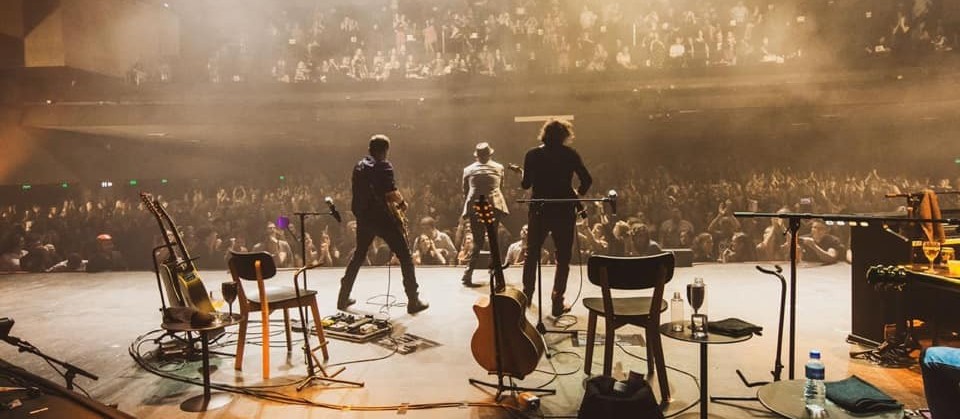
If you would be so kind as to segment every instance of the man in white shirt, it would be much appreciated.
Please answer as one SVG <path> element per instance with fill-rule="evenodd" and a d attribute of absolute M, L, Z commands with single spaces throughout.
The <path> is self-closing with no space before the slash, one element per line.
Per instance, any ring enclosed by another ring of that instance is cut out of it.
<path fill-rule="evenodd" d="M 504 173 L 503 165 L 492 160 L 493 148 L 486 142 L 482 142 L 476 145 L 474 153 L 476 161 L 464 169 L 462 183 L 465 200 L 461 216 L 462 218 L 469 219 L 471 231 L 474 239 L 474 245 L 469 264 L 462 278 L 463 286 L 472 287 L 478 286 L 472 282 L 472 274 L 475 268 L 486 237 L 486 225 L 475 215 L 474 204 L 481 195 L 491 204 L 494 210 L 493 231 L 496 231 L 497 225 L 509 212 L 506 201 L 501 190 Z"/>

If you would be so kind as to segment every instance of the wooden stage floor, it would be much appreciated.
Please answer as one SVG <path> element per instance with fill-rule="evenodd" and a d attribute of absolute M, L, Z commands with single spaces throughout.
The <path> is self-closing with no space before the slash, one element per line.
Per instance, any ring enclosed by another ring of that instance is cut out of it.
<path fill-rule="evenodd" d="M 127 272 L 92 274 L 17 274 L 0 276 L 0 316 L 17 320 L 11 334 L 32 343 L 51 356 L 66 360 L 101 376 L 99 381 L 77 379 L 96 399 L 142 418 L 244 418 L 251 417 L 318 418 L 384 418 L 397 416 L 397 411 L 360 412 L 361 406 L 442 403 L 491 402 L 491 394 L 466 383 L 468 378 L 492 379 L 474 361 L 468 344 L 477 324 L 471 306 L 488 288 L 467 289 L 460 285 L 460 268 L 418 268 L 417 272 L 423 296 L 432 308 L 412 317 L 402 307 L 388 310 L 397 333 L 407 332 L 438 342 L 440 346 L 406 355 L 396 354 L 380 361 L 350 364 L 340 377 L 367 383 L 364 388 L 336 388 L 313 385 L 298 395 L 315 402 L 352 407 L 339 410 L 283 404 L 237 395 L 227 407 L 202 414 L 180 412 L 179 402 L 202 391 L 200 387 L 161 378 L 141 369 L 128 354 L 128 346 L 140 335 L 159 328 L 159 296 L 152 272 Z M 718 345 L 710 348 L 709 389 L 713 395 L 755 395 L 755 391 L 743 387 L 734 371 L 739 368 L 752 380 L 769 380 L 774 358 L 779 281 L 754 269 L 754 264 L 709 264 L 677 269 L 673 281 L 667 285 L 667 298 L 698 276 L 706 281 L 709 318 L 737 317 L 764 326 L 764 335 L 736 345 Z M 850 267 L 846 263 L 832 266 L 802 266 L 799 275 L 797 346 L 797 378 L 802 378 L 807 350 L 815 348 L 823 350 L 828 380 L 838 380 L 857 373 L 912 408 L 925 406 L 918 369 L 883 369 L 847 356 L 854 347 L 844 341 L 850 329 Z M 541 360 L 538 370 L 564 372 L 548 385 L 558 390 L 557 395 L 542 398 L 542 413 L 548 416 L 575 417 L 583 392 L 583 348 L 574 346 L 568 337 L 548 334 L 547 345 L 558 351 L 573 352 Z M 273 348 L 271 380 L 264 383 L 260 376 L 260 347 L 248 344 L 243 372 L 234 371 L 231 357 L 213 357 L 213 381 L 236 385 L 292 384 L 305 375 L 302 352 L 296 348 L 289 356 L 284 348 Z M 362 268 L 353 296 L 359 300 L 353 312 L 376 313 L 379 308 L 364 301 L 385 292 L 390 274 L 394 291 L 403 302 L 399 268 Z M 342 268 L 314 269 L 309 276 L 309 287 L 318 290 L 321 314 L 333 314 Z M 508 418 L 511 414 L 499 408 L 463 406 L 405 412 L 407 418 Z M 666 364 L 697 376 L 699 370 L 697 345 L 664 338 Z M 332 340 L 330 364 L 388 355 L 390 351 L 379 346 Z M 698 386 L 690 377 L 672 369 L 668 374 L 673 399 L 665 414 L 674 413 L 697 400 Z M 0 344 L 0 357 L 61 384 L 60 378 L 38 358 Z M 713 403 L 710 407 L 711 416 L 723 418 L 773 417 L 756 402 L 748 402 L 735 406 Z M 619 370 L 646 372 L 646 364 L 618 349 L 613 354 Z M 207 288 L 219 294 L 219 284 L 230 277 L 225 271 L 201 273 Z M 518 384 L 532 388 L 550 382 L 552 375 L 537 371 Z M 581 270 L 575 266 L 571 271 L 567 299 L 572 301 L 581 285 Z M 586 330 L 586 311 L 578 301 L 571 312 L 578 318 L 572 329 Z M 181 365 L 177 373 L 199 378 L 199 362 Z M 583 296 L 598 296 L 600 291 L 587 280 L 583 267 Z M 513 267 L 505 273 L 509 283 L 519 286 L 521 270 Z M 281 272 L 272 281 L 290 285 L 293 272 Z M 595 351 L 593 373 L 601 372 L 602 350 Z M 544 267 L 544 281 L 549 290 L 554 268 Z M 625 327 L 619 334 L 641 334 L 640 328 Z M 624 346 L 626 350 L 643 356 L 642 346 Z M 696 406 L 678 417 L 697 417 Z M 291 385 L 279 391 L 296 394 Z M 535 324 L 536 310 L 527 312 Z M 487 282 L 479 271 L 474 278 Z M 272 342 L 283 343 L 282 334 Z M 233 346 L 222 349 L 232 354 Z M 785 335 L 784 364 L 787 355 Z"/>

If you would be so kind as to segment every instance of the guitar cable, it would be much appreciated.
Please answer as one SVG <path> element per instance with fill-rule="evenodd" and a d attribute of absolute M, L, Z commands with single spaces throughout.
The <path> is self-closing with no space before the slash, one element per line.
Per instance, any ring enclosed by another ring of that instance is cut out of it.
<path fill-rule="evenodd" d="M 399 415 L 411 410 L 420 410 L 446 408 L 461 408 L 474 407 L 503 409 L 511 414 L 519 414 L 525 418 L 524 414 L 518 407 L 507 404 L 488 402 L 447 402 L 389 405 L 349 405 L 315 402 L 305 398 L 285 394 L 269 389 L 286 387 L 303 382 L 303 380 L 273 385 L 259 386 L 236 386 L 219 383 L 210 383 L 213 390 L 229 392 L 269 401 L 288 404 L 323 408 L 342 411 L 397 411 Z M 178 382 L 202 386 L 202 380 L 198 378 L 189 378 L 154 368 L 140 353 L 140 347 L 150 339 L 151 335 L 164 332 L 158 329 L 140 336 L 132 342 L 129 348 L 130 355 L 139 366 L 147 371 L 163 378 L 167 378 Z M 383 357 L 352 361 L 328 365 L 335 366 L 350 363 L 367 362 L 386 358 L 396 353 L 397 346 L 394 340 L 394 350 L 389 354 Z"/>

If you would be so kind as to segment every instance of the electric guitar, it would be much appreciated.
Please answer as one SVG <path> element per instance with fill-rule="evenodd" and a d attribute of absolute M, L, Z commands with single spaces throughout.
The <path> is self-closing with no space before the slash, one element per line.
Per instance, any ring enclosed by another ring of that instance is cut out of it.
<path fill-rule="evenodd" d="M 493 206 L 481 195 L 473 206 L 476 216 L 484 224 L 490 245 L 491 265 L 491 294 L 480 298 L 473 307 L 478 320 L 478 327 L 471 340 L 471 350 L 476 361 L 491 374 L 514 377 L 520 379 L 534 371 L 545 351 L 545 346 L 542 338 L 525 316 L 526 306 L 526 296 L 515 288 L 506 286 L 497 237 L 496 219 Z"/>
<path fill-rule="evenodd" d="M 152 197 L 149 193 L 141 192 L 140 197 L 145 206 L 156 218 L 168 251 L 168 256 L 161 265 L 161 274 L 167 284 L 174 284 L 174 290 L 182 303 L 176 305 L 185 305 L 193 308 L 202 313 L 214 313 L 215 311 L 195 266 L 189 254 L 177 227 L 158 200 Z M 169 296 L 170 289 L 167 290 Z"/>
<path fill-rule="evenodd" d="M 399 204 L 390 202 L 385 200 L 385 204 L 388 216 L 390 217 L 391 221 L 399 230 L 402 236 L 406 239 L 407 233 L 408 221 L 406 217 L 405 211 L 401 209 Z"/>

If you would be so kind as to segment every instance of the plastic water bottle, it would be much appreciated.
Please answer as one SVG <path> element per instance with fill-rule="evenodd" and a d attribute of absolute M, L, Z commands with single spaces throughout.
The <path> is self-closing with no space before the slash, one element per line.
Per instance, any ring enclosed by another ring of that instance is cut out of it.
<path fill-rule="evenodd" d="M 805 370 L 806 382 L 804 388 L 804 401 L 806 410 L 809 414 L 809 416 L 814 418 L 823 417 L 825 410 L 825 395 L 826 391 L 824 382 L 825 372 L 825 367 L 821 359 L 821 354 L 819 350 L 810 350 L 810 358 L 805 365 Z"/>

